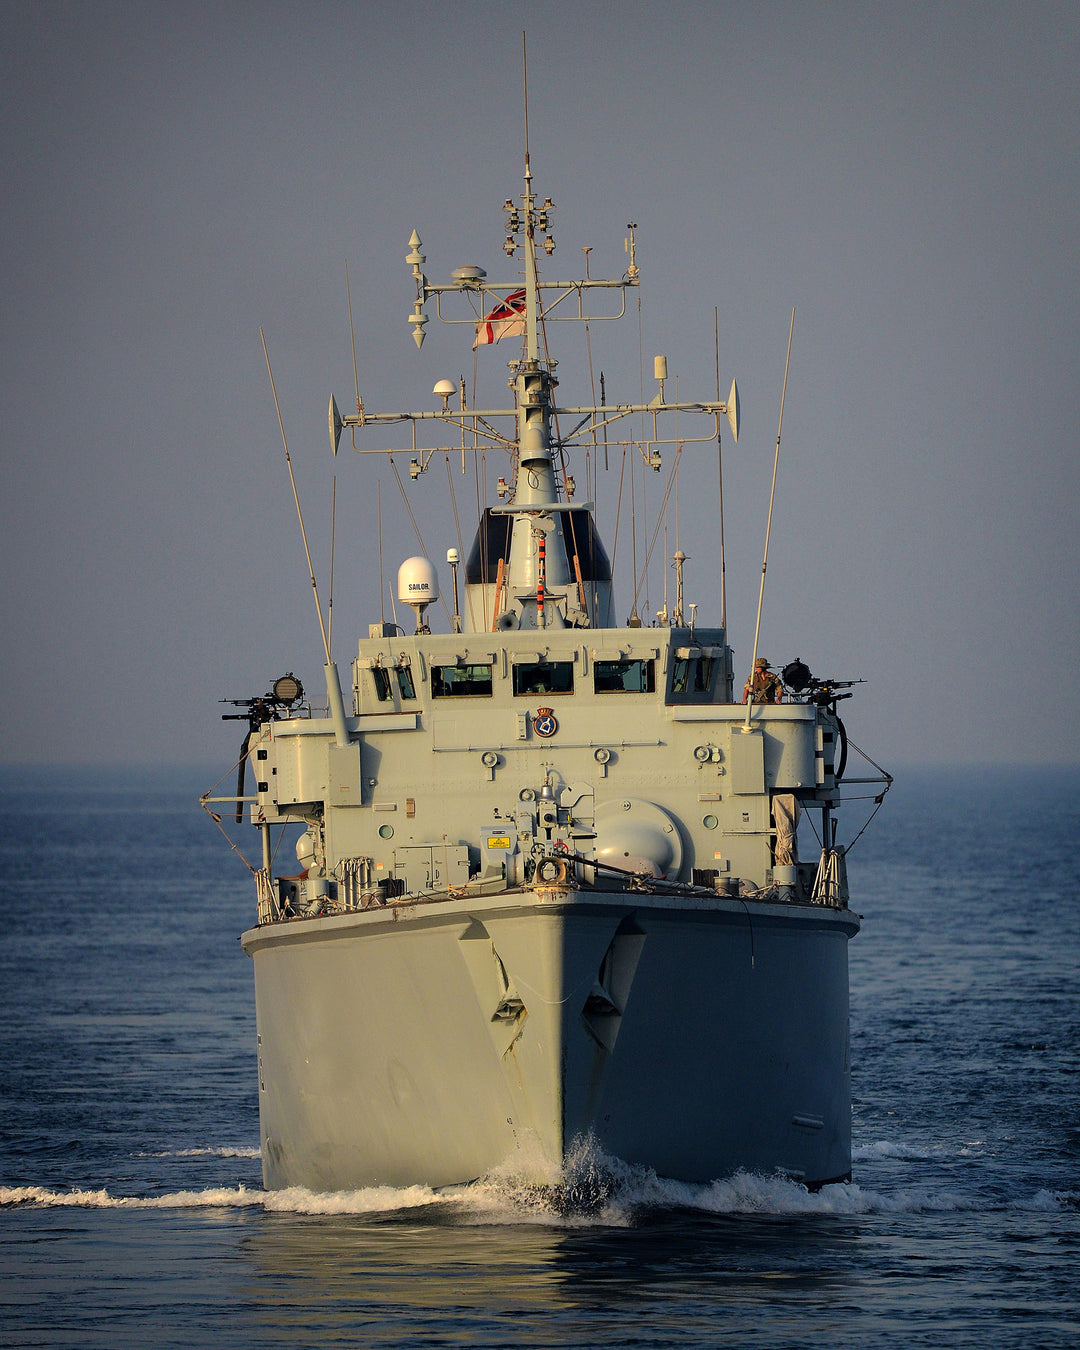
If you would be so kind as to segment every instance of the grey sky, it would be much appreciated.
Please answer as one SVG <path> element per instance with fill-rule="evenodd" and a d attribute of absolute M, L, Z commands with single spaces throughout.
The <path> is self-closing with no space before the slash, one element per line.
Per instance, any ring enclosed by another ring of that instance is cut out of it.
<path fill-rule="evenodd" d="M 0 9 L 3 636 L 8 708 L 0 756 L 11 763 L 227 761 L 236 747 L 215 700 L 258 693 L 289 667 L 318 689 L 321 651 L 258 335 L 265 327 L 324 588 L 328 571 L 330 460 L 325 431 L 327 394 L 352 402 L 343 265 L 351 276 L 362 393 L 372 409 L 429 406 L 434 379 L 473 372 L 468 341 L 434 323 L 420 355 L 409 337 L 408 236 L 419 229 L 434 279 L 469 261 L 503 277 L 500 205 L 521 180 L 520 31 L 529 29 L 531 146 L 537 188 L 557 202 L 555 275 L 579 276 L 586 244 L 594 275 L 621 273 L 626 221 L 639 223 L 646 389 L 655 352 L 665 351 L 682 397 L 713 394 L 713 306 L 719 306 L 721 383 L 739 377 L 744 435 L 727 451 L 729 625 L 740 669 L 749 659 L 789 312 L 798 307 L 761 648 L 776 663 L 801 655 L 818 674 L 869 679 L 849 708 L 852 736 L 881 762 L 1074 761 L 1078 754 L 1078 188 L 1080 12 L 1074 4 L 564 4 L 557 0 L 519 12 L 504 4 L 6 3 Z M 353 638 L 378 616 L 376 482 L 382 480 L 386 575 L 417 546 L 385 462 L 342 453 L 338 466 L 335 655 L 346 663 Z M 701 621 L 716 620 L 716 456 L 706 448 L 680 470 L 680 539 Z M 617 398 L 638 396 L 637 320 L 593 333 L 594 362 Z M 441 465 L 411 491 L 433 558 L 455 542 Z M 588 400 L 573 342 L 560 352 L 563 398 Z M 479 354 L 486 389 L 499 393 L 507 353 Z M 616 576 L 619 613 L 630 610 L 629 567 Z M 611 545 L 615 472 L 600 520 Z M 664 567 L 650 581 L 651 609 L 662 604 Z M 462 513 L 474 499 L 471 477 L 456 484 Z M 652 511 L 666 479 L 652 479 Z"/>

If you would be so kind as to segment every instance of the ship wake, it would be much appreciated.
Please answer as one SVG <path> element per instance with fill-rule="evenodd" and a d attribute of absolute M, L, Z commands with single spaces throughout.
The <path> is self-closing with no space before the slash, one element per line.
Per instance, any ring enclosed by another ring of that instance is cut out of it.
<path fill-rule="evenodd" d="M 1021 1195 L 991 1199 L 912 1182 L 883 1191 L 851 1183 L 829 1184 L 814 1192 L 787 1177 L 741 1172 L 703 1185 L 679 1182 L 605 1154 L 592 1140 L 581 1141 L 568 1156 L 562 1169 L 550 1169 L 547 1178 L 520 1156 L 470 1184 L 436 1191 L 424 1185 L 368 1187 L 352 1191 L 317 1193 L 299 1187 L 270 1191 L 244 1185 L 203 1187 L 142 1196 L 115 1195 L 107 1189 L 53 1189 L 41 1185 L 0 1186 L 0 1207 L 112 1209 L 119 1210 L 247 1209 L 277 1214 L 395 1217 L 472 1226 L 532 1224 L 566 1227 L 633 1227 L 661 1215 L 681 1212 L 733 1216 L 837 1216 L 929 1214 L 968 1211 L 1062 1211 L 1080 1207 L 1078 1192 L 1042 1189 Z M 878 1144 L 863 1147 L 875 1155 L 916 1157 L 921 1150 Z M 182 1156 L 213 1155 L 225 1150 L 186 1150 Z M 229 1150 L 230 1156 L 247 1156 L 250 1150 Z"/>

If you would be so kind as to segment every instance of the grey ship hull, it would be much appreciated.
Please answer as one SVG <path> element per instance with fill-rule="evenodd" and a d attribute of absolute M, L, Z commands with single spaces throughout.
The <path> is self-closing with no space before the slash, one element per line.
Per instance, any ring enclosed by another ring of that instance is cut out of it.
<path fill-rule="evenodd" d="M 393 907 L 251 929 L 242 939 L 255 967 L 264 1184 L 269 1188 L 301 1186 L 317 1191 L 421 1183 L 437 1187 L 470 1181 L 504 1164 L 536 1183 L 554 1182 L 575 1139 L 591 1135 L 605 1152 L 670 1177 L 701 1183 L 741 1169 L 786 1173 L 813 1186 L 850 1175 L 847 940 L 859 929 L 855 915 L 819 906 L 555 889 Z"/>
<path fill-rule="evenodd" d="M 783 686 L 757 650 L 761 613 L 741 705 L 721 595 L 721 626 L 702 626 L 684 605 L 683 552 L 676 546 L 674 603 L 644 625 L 636 609 L 618 626 L 610 566 L 589 502 L 576 503 L 567 454 L 613 447 L 659 471 L 664 447 L 719 446 L 722 417 L 738 439 L 739 399 L 667 402 L 665 357 L 656 358 L 657 397 L 638 403 L 560 404 L 544 319 L 616 320 L 640 282 L 632 224 L 623 275 L 564 282 L 542 274 L 535 246 L 551 256 L 551 199 L 538 200 L 527 161 L 522 195 L 504 206 L 507 257 L 523 256 L 509 283 L 490 282 L 480 267 L 457 268 L 448 284 L 429 282 L 418 233 L 410 236 L 414 343 L 424 343 L 425 304 L 483 344 L 520 336 L 509 406 L 469 405 L 465 382 L 435 385 L 442 408 L 401 411 L 327 409 L 331 446 L 377 433 L 388 456 L 411 440 L 414 479 L 459 441 L 463 453 L 512 452 L 497 505 L 482 505 L 459 596 L 459 551 L 446 554 L 453 576 L 452 632 L 432 632 L 425 617 L 440 588 L 431 559 L 410 557 L 398 569 L 398 599 L 416 613 L 414 634 L 380 619 L 360 640 L 343 690 L 321 607 L 327 716 L 314 715 L 294 674 L 283 675 L 265 695 L 235 703 L 248 723 L 235 799 L 261 833 L 262 867 L 255 872 L 259 924 L 242 938 L 256 973 L 262 1149 L 265 1185 L 328 1191 L 378 1185 L 463 1184 L 505 1165 L 526 1182 L 557 1183 L 579 1139 L 668 1177 L 703 1183 L 739 1169 L 782 1171 L 815 1186 L 850 1174 L 847 942 L 857 932 L 836 827 L 848 746 L 836 706 L 850 682 L 818 681 L 800 660 L 787 665 Z M 296 877 L 274 875 L 273 829 L 298 825 Z M 800 859 L 796 834 L 801 813 L 815 814 L 820 861 Z M 254 795 L 243 796 L 245 764 L 254 770 Z"/>

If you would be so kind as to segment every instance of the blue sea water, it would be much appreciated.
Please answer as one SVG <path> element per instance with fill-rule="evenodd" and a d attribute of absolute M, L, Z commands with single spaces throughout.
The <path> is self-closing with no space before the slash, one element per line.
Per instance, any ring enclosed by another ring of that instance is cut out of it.
<path fill-rule="evenodd" d="M 627 1171 L 599 1212 L 562 1214 L 496 1175 L 453 1195 L 390 1188 L 331 1196 L 260 1190 L 252 972 L 236 938 L 254 919 L 251 879 L 193 799 L 210 781 L 163 775 L 8 774 L 0 832 L 0 1344 L 7 1346 L 634 1346 L 1074 1346 L 1080 1342 L 1080 934 L 1076 857 L 1080 840 L 1080 772 L 989 771 L 905 774 L 849 859 L 854 902 L 866 925 L 851 947 L 854 1181 L 812 1195 L 786 1179 L 742 1175 L 695 1187 Z"/>

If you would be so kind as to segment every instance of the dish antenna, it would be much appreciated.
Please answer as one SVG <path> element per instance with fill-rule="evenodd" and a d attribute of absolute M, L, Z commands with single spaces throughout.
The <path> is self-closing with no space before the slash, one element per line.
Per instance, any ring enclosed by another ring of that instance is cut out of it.
<path fill-rule="evenodd" d="M 328 413 L 329 432 L 332 454 L 336 457 L 339 445 L 343 424 L 342 418 L 335 397 L 331 394 Z"/>

